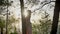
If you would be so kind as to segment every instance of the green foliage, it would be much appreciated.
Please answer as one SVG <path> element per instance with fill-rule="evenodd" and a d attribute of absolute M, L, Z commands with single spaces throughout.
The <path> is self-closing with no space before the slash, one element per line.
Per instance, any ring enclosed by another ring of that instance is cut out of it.
<path fill-rule="evenodd" d="M 14 15 L 10 16 L 11 17 L 7 20 L 9 20 L 9 24 L 11 24 L 15 22 L 20 21 L 14 17 Z"/>
<path fill-rule="evenodd" d="M 8 32 L 11 32 L 11 29 L 13 29 L 12 25 L 13 23 L 17 23 L 19 20 L 14 17 L 14 15 L 12 15 L 11 17 L 10 15 L 8 26 Z M 12 34 L 16 34 L 18 32 L 13 32 L 15 33 L 10 33 Z M 16 30 L 16 29 L 15 28 L 15 30 Z"/>
<path fill-rule="evenodd" d="M 9 0 L 0 0 L 0 6 L 6 6 L 6 5 L 10 6 L 11 4 L 12 2 L 13 4 L 13 1 L 9 2 Z"/>
<path fill-rule="evenodd" d="M 15 22 L 20 21 L 18 19 L 14 18 L 13 14 L 11 17 L 10 15 L 10 18 L 8 20 L 9 23 L 7 24 L 10 25 Z M 0 16 L 0 27 L 5 27 L 5 26 L 6 18 L 5 20 L 3 16 Z"/>
<path fill-rule="evenodd" d="M 51 19 L 49 19 L 49 14 L 45 12 L 44 13 L 40 20 L 38 21 L 41 23 L 37 24 L 32 24 L 32 28 L 33 34 L 36 34 L 34 33 L 39 34 L 48 34 L 50 31 L 51 23 Z"/>
<path fill-rule="evenodd" d="M 0 5 L 3 5 L 4 4 L 4 0 L 0 0 Z"/>
<path fill-rule="evenodd" d="M 13 33 L 12 31 L 10 34 L 18 34 L 16 31 L 16 26 Z"/>
<path fill-rule="evenodd" d="M 5 27 L 5 20 L 1 18 L 0 19 L 0 27 Z"/>
<path fill-rule="evenodd" d="M 33 34 L 37 34 L 38 32 L 39 27 L 40 28 L 38 25 L 34 24 L 32 24 L 32 30 Z"/>
<path fill-rule="evenodd" d="M 7 25 L 8 29 L 8 34 L 12 28 L 11 24 L 19 21 L 20 20 L 16 19 L 12 14 L 8 20 L 8 27 Z M 6 24 L 4 23 L 6 23 L 6 19 L 3 19 L 6 17 L 0 16 L 0 28 L 5 28 Z M 13 33 L 16 34 L 16 32 Z"/>

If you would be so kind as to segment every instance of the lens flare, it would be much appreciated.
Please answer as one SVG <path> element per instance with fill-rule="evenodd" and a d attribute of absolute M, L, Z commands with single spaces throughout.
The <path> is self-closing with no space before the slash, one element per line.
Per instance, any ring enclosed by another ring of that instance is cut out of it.
<path fill-rule="evenodd" d="M 23 13 L 26 18 L 28 16 L 28 12 L 27 11 L 23 11 L 25 12 Z"/>

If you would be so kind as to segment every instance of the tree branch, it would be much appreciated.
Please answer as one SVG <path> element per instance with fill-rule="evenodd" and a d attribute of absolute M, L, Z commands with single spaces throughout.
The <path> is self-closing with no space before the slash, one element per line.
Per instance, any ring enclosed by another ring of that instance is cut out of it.
<path fill-rule="evenodd" d="M 46 5 L 52 2 L 56 2 L 54 1 L 49 1 L 51 2 L 46 3 L 48 2 L 45 3 L 41 6 L 33 11 L 34 12 L 42 8 Z"/>

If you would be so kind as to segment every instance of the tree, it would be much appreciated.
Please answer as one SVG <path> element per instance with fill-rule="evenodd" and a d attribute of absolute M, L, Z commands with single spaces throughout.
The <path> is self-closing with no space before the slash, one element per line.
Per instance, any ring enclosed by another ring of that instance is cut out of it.
<path fill-rule="evenodd" d="M 40 29 L 42 33 L 40 34 L 49 34 L 51 29 L 50 30 L 51 26 L 51 19 L 49 19 L 49 14 L 45 12 L 44 13 L 44 18 L 42 14 L 42 19 L 40 21 Z"/>
<path fill-rule="evenodd" d="M 28 12 L 28 14 L 26 18 L 26 34 L 32 34 L 32 26 L 30 21 L 31 15 L 31 10 L 26 11 Z"/>
<path fill-rule="evenodd" d="M 45 12 L 40 16 L 42 16 L 41 19 L 40 19 L 38 24 L 34 24 L 33 22 L 32 27 L 33 34 L 49 34 L 50 33 L 51 25 L 52 23 L 50 22 L 52 22 L 51 19 L 48 18 L 50 17 L 49 14 L 46 12 Z"/>
<path fill-rule="evenodd" d="M 9 34 L 9 32 L 11 29 L 10 28 L 12 27 L 11 24 L 19 21 L 19 20 L 14 17 L 14 15 L 11 15 L 9 19 L 7 20 L 9 21 L 8 24 L 7 28 L 8 28 L 8 34 Z M 5 23 L 6 19 L 5 18 L 4 20 L 5 16 L 0 16 L 0 22 L 1 34 L 3 34 L 3 27 L 4 29 L 6 24 Z"/>
<path fill-rule="evenodd" d="M 4 21 L 3 17 L 0 16 L 0 22 L 1 34 L 3 34 L 3 28 L 5 28 L 5 19 Z"/>
<path fill-rule="evenodd" d="M 51 3 L 56 1 L 52 0 L 42 0 L 44 1 L 38 0 L 26 0 L 26 3 L 24 4 L 31 5 L 30 8 L 34 8 L 32 7 L 39 5 L 37 9 L 36 7 L 33 11 L 34 12 L 38 10 L 43 10 L 41 9 L 45 6 L 48 5 L 48 8 L 50 5 L 50 9 L 54 7 L 55 5 Z M 44 10 L 46 10 L 46 9 L 42 9 Z"/>
<path fill-rule="evenodd" d="M 57 34 L 58 23 L 59 17 L 60 5 L 60 0 L 56 0 L 55 5 L 54 14 L 53 19 L 52 28 L 50 29 L 52 29 L 50 34 Z"/>
<path fill-rule="evenodd" d="M 25 18 L 23 14 L 24 10 L 24 1 L 22 0 L 20 0 L 21 11 L 22 23 L 22 34 L 26 34 L 26 27 L 25 22 Z"/>
<path fill-rule="evenodd" d="M 9 12 L 8 7 L 12 4 L 8 2 L 10 1 L 6 0 L 7 11 L 5 12 L 7 12 L 6 19 L 6 34 L 8 34 L 8 27 L 7 29 L 8 25 L 8 10 Z"/>
<path fill-rule="evenodd" d="M 26 11 L 28 12 L 28 16 L 26 18 L 23 13 L 24 13 L 24 0 L 20 0 L 21 10 L 22 22 L 22 34 L 32 34 L 32 27 L 30 22 L 31 12 L 30 10 Z"/>
<path fill-rule="evenodd" d="M 9 5 L 10 6 L 12 2 L 8 2 L 8 0 L 0 0 L 0 6 L 6 6 L 7 6 L 7 18 L 6 22 L 9 22 L 8 21 L 8 7 Z M 7 23 L 6 24 L 6 34 L 7 34 Z M 1 10 L 0 12 L 2 12 Z M 3 8 L 4 7 L 2 7 L 2 8 Z"/>
<path fill-rule="evenodd" d="M 3 2 L 6 0 L 0 0 L 0 5 L 6 4 Z"/>

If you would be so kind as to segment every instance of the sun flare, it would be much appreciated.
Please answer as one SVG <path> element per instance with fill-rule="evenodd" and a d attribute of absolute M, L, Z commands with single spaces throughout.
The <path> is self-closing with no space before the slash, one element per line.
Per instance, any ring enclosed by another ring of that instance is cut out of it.
<path fill-rule="evenodd" d="M 26 18 L 28 16 L 28 12 L 27 11 L 23 11 L 25 12 L 23 13 Z"/>

